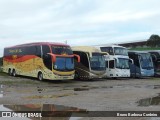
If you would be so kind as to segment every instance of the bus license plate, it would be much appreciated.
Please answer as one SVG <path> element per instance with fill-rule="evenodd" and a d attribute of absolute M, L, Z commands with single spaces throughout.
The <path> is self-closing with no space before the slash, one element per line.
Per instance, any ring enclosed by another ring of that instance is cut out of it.
<path fill-rule="evenodd" d="M 67 79 L 69 77 L 63 77 L 63 79 Z"/>

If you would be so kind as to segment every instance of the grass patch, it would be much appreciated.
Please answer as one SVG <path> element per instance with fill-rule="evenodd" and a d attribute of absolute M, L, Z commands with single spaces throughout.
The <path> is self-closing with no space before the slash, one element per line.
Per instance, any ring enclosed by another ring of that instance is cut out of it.
<path fill-rule="evenodd" d="M 13 81 L 0 81 L 0 84 L 7 85 L 12 85 L 16 83 Z"/>
<path fill-rule="evenodd" d="M 35 84 L 36 85 L 38 81 L 34 81 L 30 80 L 27 81 L 23 80 L 18 81 L 16 80 L 10 80 L 12 81 L 8 80 L 2 80 L 4 81 L 0 81 L 0 84 L 7 85 L 18 85 L 22 84 L 25 85 L 29 84 L 30 86 L 30 84 L 34 85 Z"/>
<path fill-rule="evenodd" d="M 3 72 L 0 72 L 0 76 L 8 76 L 8 74 Z"/>
<path fill-rule="evenodd" d="M 150 79 L 152 80 L 160 80 L 160 78 L 156 77 L 152 78 Z"/>
<path fill-rule="evenodd" d="M 136 50 L 141 51 L 154 50 L 160 50 L 160 47 L 155 47 L 153 48 L 149 47 L 145 48 L 140 47 L 136 48 L 132 48 L 128 50 Z"/>

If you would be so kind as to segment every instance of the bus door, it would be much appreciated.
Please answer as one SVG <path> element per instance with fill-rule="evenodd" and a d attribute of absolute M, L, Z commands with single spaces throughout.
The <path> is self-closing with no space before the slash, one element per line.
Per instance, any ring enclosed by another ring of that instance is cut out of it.
<path fill-rule="evenodd" d="M 115 60 L 109 60 L 108 63 L 108 69 L 107 73 L 109 77 L 114 77 L 114 73 L 115 65 Z"/>
<path fill-rule="evenodd" d="M 132 57 L 133 60 L 133 64 L 130 63 L 130 69 L 131 77 L 140 77 L 141 75 L 140 69 L 141 69 L 139 58 L 139 55 L 135 54 L 134 53 Z"/>

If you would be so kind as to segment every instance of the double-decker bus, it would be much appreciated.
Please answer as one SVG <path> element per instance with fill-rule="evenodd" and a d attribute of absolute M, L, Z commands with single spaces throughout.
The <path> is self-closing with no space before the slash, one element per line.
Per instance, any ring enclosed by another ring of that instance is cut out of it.
<path fill-rule="evenodd" d="M 80 60 L 80 59 L 78 55 L 73 54 L 73 53 L 69 45 L 64 44 L 60 43 L 39 42 L 38 42 L 36 43 L 31 43 L 18 45 L 4 48 L 3 67 L 3 71 L 9 74 L 14 76 L 19 75 L 34 77 L 38 78 L 40 80 L 46 79 L 55 80 L 61 80 L 74 79 L 74 72 L 75 74 L 74 65 L 74 57 L 76 56 L 79 62 Z"/>
<path fill-rule="evenodd" d="M 116 45 L 108 45 L 104 46 L 97 46 L 97 48 L 98 48 L 103 52 L 107 52 L 108 54 L 109 55 L 105 55 L 106 67 L 106 76 L 109 78 L 115 78 L 126 77 L 130 77 L 130 73 L 129 62 L 132 62 L 132 60 L 130 60 L 128 54 L 128 50 L 124 47 Z"/>
<path fill-rule="evenodd" d="M 77 47 L 72 47 L 73 53 L 80 56 L 81 61 L 77 63 L 75 59 L 75 71 L 76 69 L 75 75 L 75 79 L 87 79 L 102 78 L 106 70 L 105 63 L 104 54 L 106 53 L 101 52 L 101 51 L 94 47 L 88 46 L 75 46 Z"/>
<path fill-rule="evenodd" d="M 149 55 L 151 54 L 145 51 L 129 51 L 128 54 L 130 58 L 134 61 L 134 64 L 130 64 L 131 77 L 135 77 L 139 78 L 144 77 L 154 76 L 154 68 L 151 55 Z"/>

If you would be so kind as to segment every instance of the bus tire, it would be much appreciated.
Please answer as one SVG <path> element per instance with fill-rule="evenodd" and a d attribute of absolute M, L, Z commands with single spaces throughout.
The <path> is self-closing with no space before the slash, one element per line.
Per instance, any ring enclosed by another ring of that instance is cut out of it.
<path fill-rule="evenodd" d="M 12 74 L 11 69 L 9 67 L 8 73 L 11 77 Z"/>
<path fill-rule="evenodd" d="M 37 78 L 38 76 L 38 80 L 42 81 L 43 80 L 43 76 L 42 72 L 39 72 Z"/>
<path fill-rule="evenodd" d="M 15 78 L 17 75 L 16 76 L 16 71 L 17 70 L 13 69 L 12 74 Z"/>
<path fill-rule="evenodd" d="M 80 79 L 79 74 L 80 73 L 76 72 L 75 73 L 74 79 L 76 80 Z"/>

